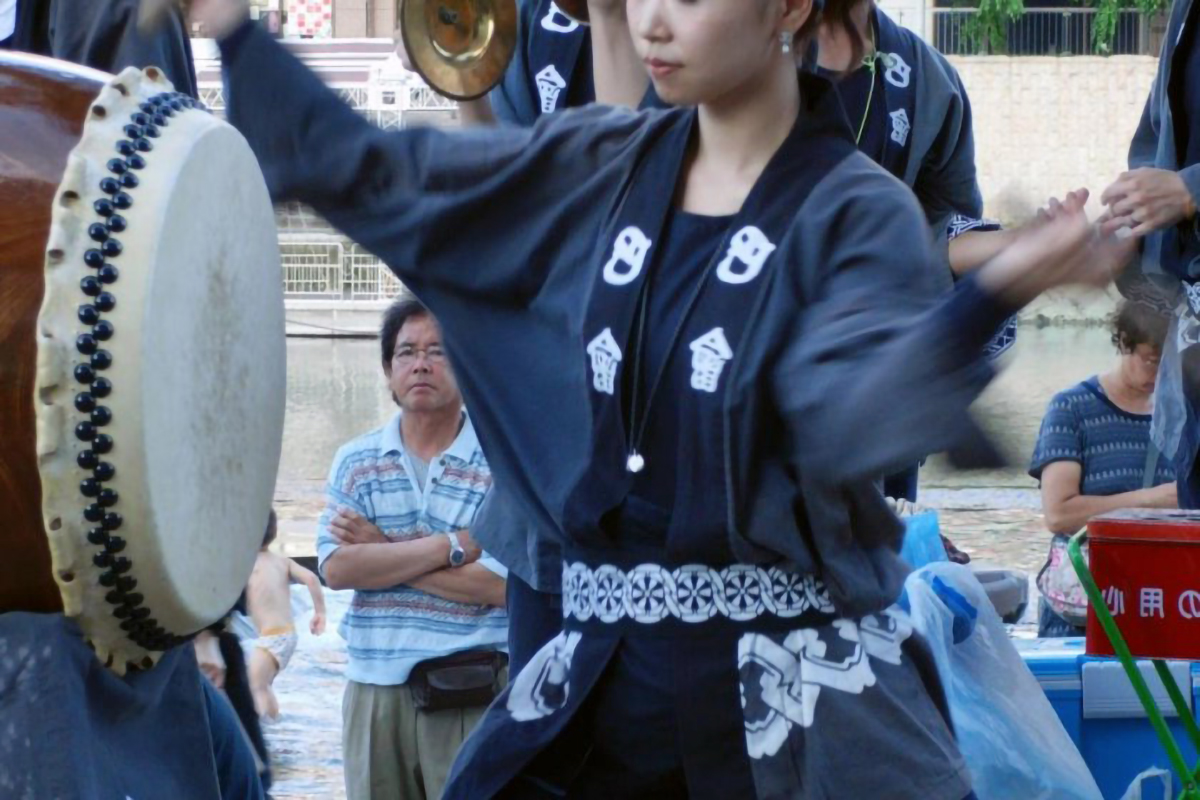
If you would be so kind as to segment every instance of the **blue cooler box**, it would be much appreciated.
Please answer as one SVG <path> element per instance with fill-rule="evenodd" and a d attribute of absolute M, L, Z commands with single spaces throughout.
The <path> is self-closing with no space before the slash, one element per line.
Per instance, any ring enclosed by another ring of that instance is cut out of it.
<path fill-rule="evenodd" d="M 1013 640 L 1023 659 L 1039 683 L 1093 775 L 1106 800 L 1119 800 L 1137 775 L 1152 766 L 1170 770 L 1169 761 L 1121 665 L 1114 659 L 1088 657 L 1084 654 L 1084 638 Z M 1140 666 L 1149 686 L 1170 726 L 1189 766 L 1195 765 L 1197 756 L 1151 663 L 1143 660 Z M 1172 660 L 1170 668 L 1195 717 L 1200 693 L 1200 664 Z"/>

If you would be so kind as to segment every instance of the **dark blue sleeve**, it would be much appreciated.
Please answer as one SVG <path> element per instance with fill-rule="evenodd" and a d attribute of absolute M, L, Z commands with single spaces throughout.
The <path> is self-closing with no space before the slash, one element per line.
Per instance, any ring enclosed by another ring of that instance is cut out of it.
<path fill-rule="evenodd" d="M 116 74 L 128 66 L 142 68 L 155 66 L 161 69 L 178 91 L 197 97 L 197 85 L 189 37 L 182 15 L 177 12 L 169 13 L 159 30 L 144 34 L 138 27 L 139 0 L 110 0 L 104 3 L 93 0 L 57 0 L 52 5 L 52 17 L 49 24 L 51 56 Z"/>
<path fill-rule="evenodd" d="M 791 449 L 799 470 L 813 481 L 840 484 L 869 480 L 898 470 L 934 452 L 948 450 L 986 462 L 996 456 L 967 411 L 994 374 L 984 358 L 984 346 L 1001 322 L 1015 311 L 1000 304 L 969 277 L 945 293 L 928 268 L 932 255 L 920 209 L 901 184 L 857 155 L 811 195 L 801 215 L 802 264 L 798 291 L 804 312 L 797 317 L 773 376 L 775 396 L 793 439 Z"/>
<path fill-rule="evenodd" d="M 257 26 L 247 25 L 222 44 L 229 120 L 250 142 L 273 198 L 305 201 L 343 232 L 376 254 L 412 288 L 422 292 L 435 285 L 484 302 L 519 306 L 539 292 L 564 247 L 590 247 L 587 232 L 599 225 L 597 199 L 610 192 L 628 163 L 642 120 L 628 111 L 593 107 L 548 115 L 531 128 L 499 126 L 450 131 L 426 127 L 386 132 L 370 124 Z"/>
<path fill-rule="evenodd" d="M 944 83 L 947 78 L 952 82 L 947 88 L 951 95 L 938 134 L 922 165 L 913 189 L 930 222 L 947 222 L 955 213 L 971 217 L 981 217 L 983 213 L 983 202 L 977 179 L 972 114 L 969 97 L 957 71 L 939 56 L 927 56 L 927 64 L 931 69 L 940 64 L 946 73 L 934 76 Z"/>
<path fill-rule="evenodd" d="M 1152 86 L 1143 109 L 1138 126 L 1131 141 L 1128 157 L 1128 163 L 1130 170 L 1142 167 L 1153 167 L 1157 158 L 1158 140 L 1158 116 L 1153 106 L 1156 96 L 1155 86 Z"/>
<path fill-rule="evenodd" d="M 1079 421 L 1069 392 L 1061 392 L 1052 399 L 1043 418 L 1028 471 L 1031 477 L 1039 481 L 1046 466 L 1057 461 L 1074 461 L 1083 464 L 1083 446 Z"/>
<path fill-rule="evenodd" d="M 337 228 L 379 257 L 438 316 L 465 398 L 493 471 L 517 497 L 531 526 L 551 525 L 587 456 L 588 409 L 585 402 L 562 402 L 562 398 L 586 398 L 586 363 L 575 348 L 590 273 L 578 266 L 597 256 L 598 233 L 644 144 L 671 116 L 592 106 L 543 116 L 530 129 L 506 125 L 455 131 L 421 128 L 385 132 L 369 124 L 265 33 L 250 28 L 223 48 L 229 118 L 248 140 L 274 198 L 307 201 Z M 512 380 L 513 360 L 521 354 L 537 354 L 522 361 L 522 381 Z"/>

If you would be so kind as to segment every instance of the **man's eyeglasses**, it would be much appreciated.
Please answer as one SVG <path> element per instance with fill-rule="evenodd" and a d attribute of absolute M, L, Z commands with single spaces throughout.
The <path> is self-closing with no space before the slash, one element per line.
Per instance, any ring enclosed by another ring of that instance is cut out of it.
<path fill-rule="evenodd" d="M 443 350 L 440 346 L 431 346 L 422 350 L 410 347 L 402 347 L 395 350 L 392 362 L 399 366 L 409 366 L 416 362 L 419 355 L 423 355 L 428 363 L 435 364 L 444 364 L 447 359 Z"/>

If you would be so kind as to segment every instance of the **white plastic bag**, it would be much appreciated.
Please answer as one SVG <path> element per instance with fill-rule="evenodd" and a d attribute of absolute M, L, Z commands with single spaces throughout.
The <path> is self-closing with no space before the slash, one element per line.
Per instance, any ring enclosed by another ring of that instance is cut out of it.
<path fill-rule="evenodd" d="M 969 568 L 951 563 L 933 563 L 909 575 L 904 592 L 915 629 L 925 637 L 933 651 L 948 700 L 960 748 L 970 770 L 978 800 L 1101 800 L 1102 796 L 1085 763 L 1035 679 L 1016 650 L 984 590 Z"/>
<path fill-rule="evenodd" d="M 1172 773 L 1164 769 L 1156 768 L 1151 768 L 1138 775 L 1131 784 L 1121 800 L 1167 800 L 1173 800 L 1173 778 Z M 1148 788 L 1144 784 L 1148 781 L 1158 778 L 1162 790 L 1161 794 Z"/>

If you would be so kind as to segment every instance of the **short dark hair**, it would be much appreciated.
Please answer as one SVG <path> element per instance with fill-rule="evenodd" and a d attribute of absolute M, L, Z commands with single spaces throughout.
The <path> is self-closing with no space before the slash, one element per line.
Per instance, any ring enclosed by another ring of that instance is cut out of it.
<path fill-rule="evenodd" d="M 797 52 L 803 52 L 800 47 L 807 47 L 815 35 L 819 26 L 823 22 L 832 24 L 842 29 L 848 37 L 851 50 L 851 58 L 849 68 L 838 78 L 847 76 L 857 70 L 861 64 L 867 45 L 854 22 L 854 11 L 860 4 L 871 0 L 824 0 L 823 3 L 814 2 L 810 16 L 795 36 Z"/>
<path fill-rule="evenodd" d="M 428 308 L 413 295 L 405 295 L 396 298 L 384 313 L 380 334 L 380 338 L 382 361 L 385 370 L 389 368 L 394 354 L 396 338 L 406 322 L 413 318 L 432 315 Z"/>
<path fill-rule="evenodd" d="M 277 515 L 273 508 L 270 508 L 269 515 L 262 545 L 264 548 L 270 546 L 276 538 L 277 534 Z"/>
<path fill-rule="evenodd" d="M 1169 320 L 1165 315 L 1146 304 L 1131 300 L 1123 300 L 1111 317 L 1110 324 L 1112 344 L 1122 353 L 1131 353 L 1140 345 L 1148 345 L 1157 350 L 1161 350 L 1168 332 Z"/>

